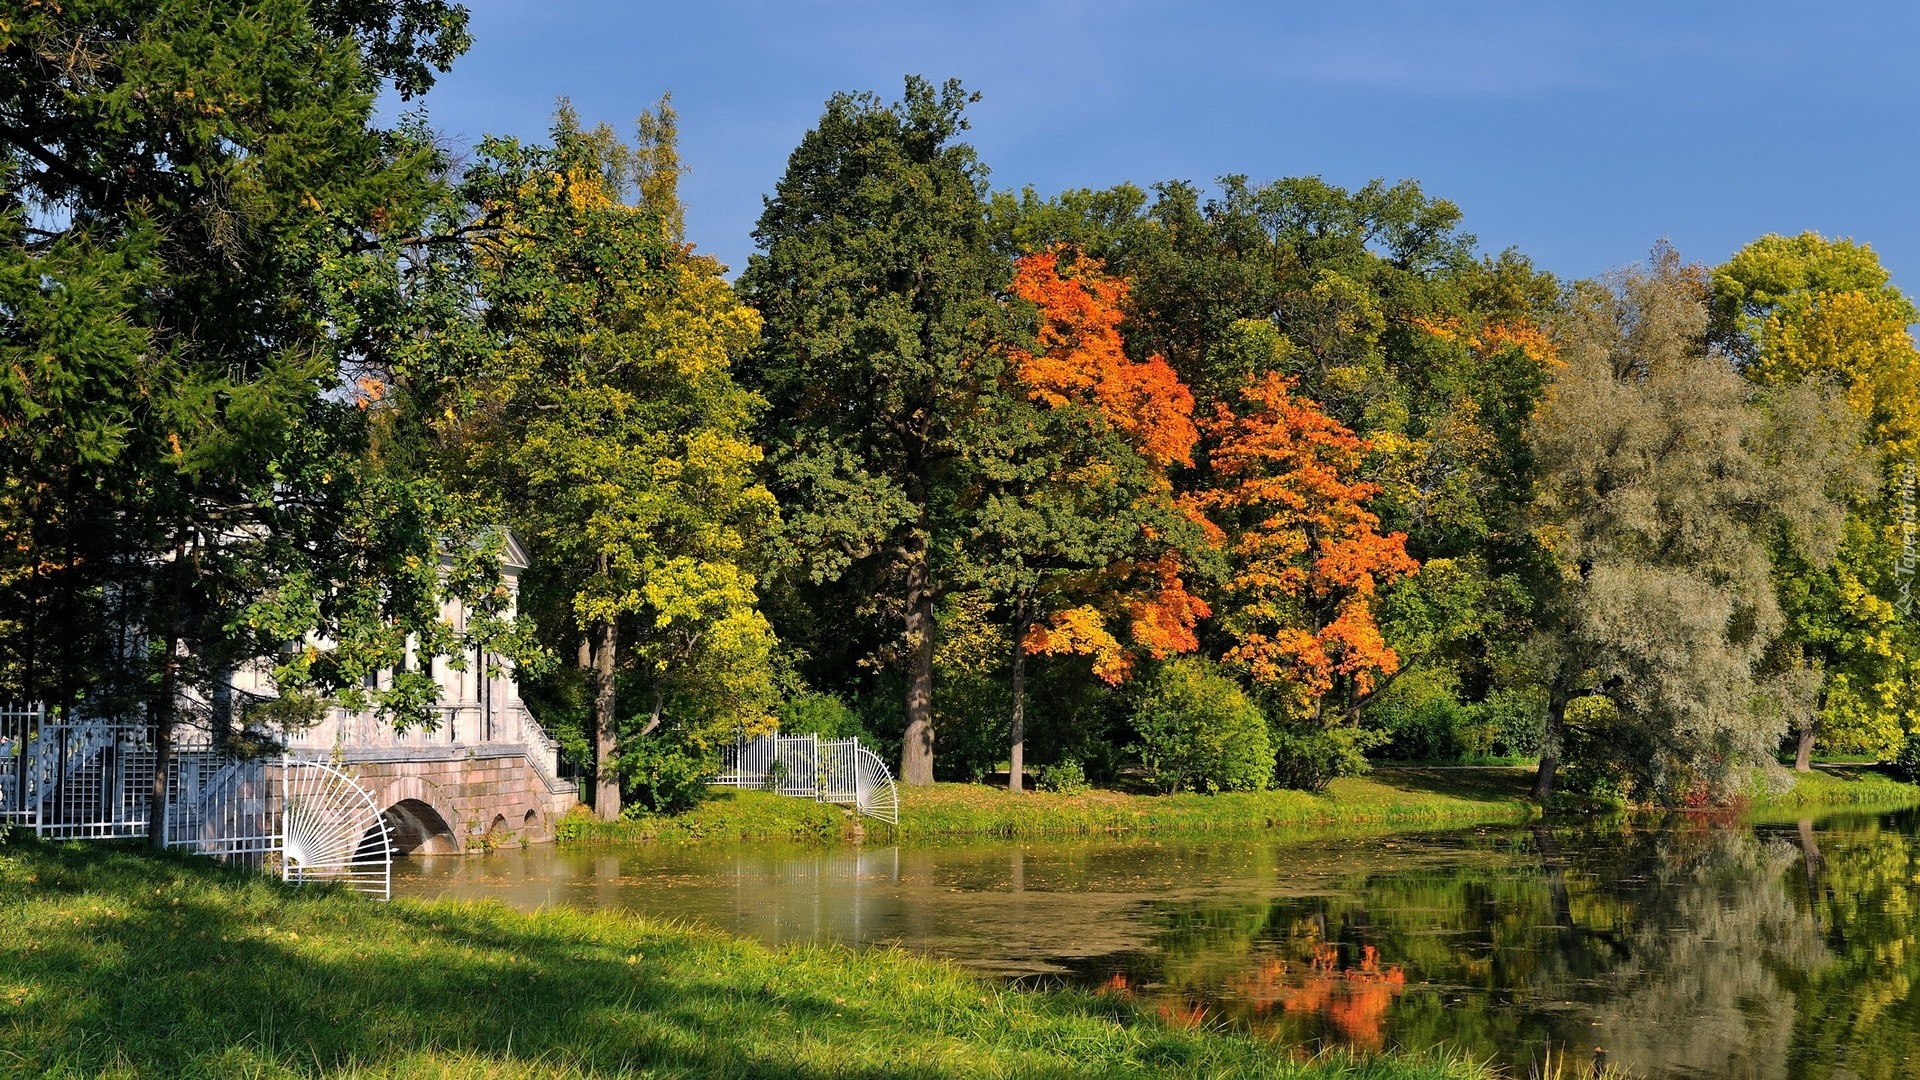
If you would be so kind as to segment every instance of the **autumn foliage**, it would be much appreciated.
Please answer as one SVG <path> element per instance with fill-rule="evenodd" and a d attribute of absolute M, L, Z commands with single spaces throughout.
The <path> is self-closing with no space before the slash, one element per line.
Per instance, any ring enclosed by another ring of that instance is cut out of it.
<path fill-rule="evenodd" d="M 1084 409 L 1090 423 L 1118 432 L 1148 466 L 1139 501 L 1177 515 L 1168 468 L 1191 463 L 1198 437 L 1192 393 L 1163 358 L 1129 359 L 1119 330 L 1126 293 L 1126 281 L 1107 275 L 1101 263 L 1064 248 L 1028 255 L 1017 262 L 1010 292 L 1034 306 L 1039 316 L 1032 349 L 1011 349 L 1009 357 L 1015 380 L 1031 400 L 1050 409 Z M 1132 672 L 1132 655 L 1107 624 L 1123 614 L 1133 646 L 1158 659 L 1198 648 L 1197 625 L 1211 609 L 1187 588 L 1180 554 L 1150 527 L 1142 527 L 1139 556 L 1120 560 L 1091 582 L 1102 594 L 1031 624 L 1021 644 L 1029 653 L 1092 656 L 1094 673 L 1109 684 L 1121 682 Z"/>
<path fill-rule="evenodd" d="M 1367 502 L 1379 489 L 1356 477 L 1368 444 L 1293 391 L 1292 381 L 1272 373 L 1245 386 L 1238 414 L 1223 404 L 1203 426 L 1192 419 L 1193 396 L 1162 357 L 1131 361 L 1119 332 L 1127 285 L 1105 274 L 1099 262 L 1057 249 L 1025 257 L 1018 262 L 1011 292 L 1035 305 L 1040 316 L 1035 349 L 1012 352 L 1013 371 L 1032 399 L 1053 408 L 1079 407 L 1125 435 L 1142 456 L 1163 470 L 1151 494 L 1173 499 L 1166 467 L 1189 463 L 1205 427 L 1213 487 L 1177 497 L 1177 510 L 1216 546 L 1225 546 L 1234 569 L 1225 589 L 1233 605 L 1224 622 L 1233 642 L 1226 658 L 1244 663 L 1258 682 L 1292 684 L 1305 699 L 1318 701 L 1344 677 L 1360 695 L 1399 665 L 1373 614 L 1377 588 L 1417 569 L 1401 534 L 1382 535 Z M 1189 589 L 1181 553 L 1163 545 L 1157 554 L 1116 567 L 1106 575 L 1107 596 L 1058 611 L 1030 628 L 1023 643 L 1030 653 L 1090 655 L 1097 676 L 1119 682 L 1131 671 L 1131 657 L 1110 624 L 1123 611 L 1132 645 L 1159 659 L 1199 648 L 1198 625 L 1213 609 Z M 1523 334 L 1502 332 L 1503 341 L 1539 347 Z"/>
<path fill-rule="evenodd" d="M 1139 362 L 1127 358 L 1119 329 L 1127 290 L 1125 280 L 1106 275 L 1099 260 L 1073 256 L 1069 248 L 1028 255 L 1017 261 L 1011 293 L 1036 306 L 1042 316 L 1035 337 L 1038 351 L 1014 350 L 1010 355 L 1017 377 L 1033 399 L 1054 407 L 1077 405 L 1092 407 L 1105 422 L 1124 433 L 1148 460 L 1161 467 L 1175 464 L 1190 465 L 1198 433 L 1192 417 L 1195 402 L 1189 388 L 1158 354 Z M 1071 265 L 1063 267 L 1063 257 L 1071 258 Z"/>
<path fill-rule="evenodd" d="M 1520 319 L 1488 319 L 1476 328 L 1470 328 L 1458 317 L 1416 318 L 1412 322 L 1422 330 L 1444 340 L 1461 343 L 1478 356 L 1489 356 L 1510 348 L 1517 348 L 1532 362 L 1547 367 L 1558 367 L 1563 363 L 1547 330 L 1536 321 Z"/>
<path fill-rule="evenodd" d="M 1344 677 L 1357 695 L 1368 693 L 1379 676 L 1398 670 L 1399 658 L 1384 639 L 1373 610 L 1379 587 L 1418 570 L 1402 533 L 1381 534 L 1379 519 L 1366 505 L 1378 486 L 1356 478 L 1369 444 L 1323 413 L 1313 401 L 1292 394 L 1292 380 L 1269 373 L 1242 388 L 1242 408 L 1236 413 L 1222 403 L 1205 426 L 1215 485 L 1192 496 L 1192 504 L 1220 528 L 1234 568 L 1227 586 L 1234 603 L 1224 626 L 1234 640 L 1226 658 L 1244 663 L 1259 683 L 1291 683 L 1308 699 L 1318 701 Z"/>

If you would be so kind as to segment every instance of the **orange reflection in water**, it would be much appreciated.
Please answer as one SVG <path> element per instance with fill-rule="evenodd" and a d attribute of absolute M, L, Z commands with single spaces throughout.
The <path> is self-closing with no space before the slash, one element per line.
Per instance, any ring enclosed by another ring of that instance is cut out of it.
<path fill-rule="evenodd" d="M 1234 979 L 1229 987 L 1259 1014 L 1269 1013 L 1276 1005 L 1284 1012 L 1324 1015 L 1352 1044 L 1371 1051 L 1383 1046 L 1386 1014 L 1405 984 L 1405 973 L 1399 965 L 1382 966 L 1375 946 L 1365 945 L 1358 965 L 1342 967 L 1337 946 L 1323 943 L 1315 947 L 1311 958 L 1303 964 L 1275 958 Z"/>

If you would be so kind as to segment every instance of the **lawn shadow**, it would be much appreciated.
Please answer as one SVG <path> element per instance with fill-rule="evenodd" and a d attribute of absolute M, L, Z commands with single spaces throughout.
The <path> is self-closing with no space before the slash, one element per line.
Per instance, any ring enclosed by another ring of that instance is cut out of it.
<path fill-rule="evenodd" d="M 1524 801 L 1529 797 L 1535 770 L 1528 766 L 1462 766 L 1458 767 L 1377 767 L 1369 777 L 1382 785 L 1408 792 L 1480 801 Z"/>

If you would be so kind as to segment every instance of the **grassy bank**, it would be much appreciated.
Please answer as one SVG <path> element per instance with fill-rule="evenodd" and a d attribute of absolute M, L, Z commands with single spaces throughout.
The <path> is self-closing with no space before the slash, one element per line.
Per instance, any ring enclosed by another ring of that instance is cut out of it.
<path fill-rule="evenodd" d="M 0 1075 L 270 1077 L 339 1073 L 371 1077 L 696 1076 L 705 1077 L 1246 1076 L 1399 1080 L 1483 1077 L 1487 1071 L 1467 1064 L 1401 1058 L 1299 1061 L 1282 1048 L 1248 1038 L 1171 1027 L 1115 998 L 1012 990 L 939 963 L 890 952 L 816 948 L 771 951 L 742 941 L 613 915 L 564 912 L 522 915 L 494 905 L 406 902 L 382 905 L 349 895 L 300 890 L 186 857 L 162 858 L 101 844 L 56 846 L 18 840 L 0 847 Z"/>
<path fill-rule="evenodd" d="M 1352 825 L 1421 827 L 1526 821 L 1538 812 L 1528 800 L 1532 767 L 1382 767 L 1367 777 L 1336 780 L 1324 793 L 1277 791 L 1215 795 L 1150 796 L 1096 790 L 1072 796 L 1033 791 L 1019 796 L 991 784 L 943 784 L 902 791 L 898 826 L 861 818 L 837 806 L 758 792 L 722 792 L 687 813 L 602 823 L 581 815 L 563 822 L 562 839 L 589 842 L 629 842 L 659 840 L 905 840 L 965 837 L 1066 837 L 1153 832 L 1196 833 Z M 1898 782 L 1867 766 L 1820 766 L 1781 792 L 1757 781 L 1749 800 L 1754 811 L 1768 816 L 1805 811 L 1920 806 L 1920 786 Z"/>
<path fill-rule="evenodd" d="M 1770 814 L 1785 811 L 1837 809 L 1852 807 L 1871 809 L 1920 805 L 1920 786 L 1897 781 L 1869 765 L 1823 765 L 1806 774 L 1794 773 L 1795 783 L 1784 792 L 1759 788 L 1753 799 L 1754 810 Z"/>
<path fill-rule="evenodd" d="M 1488 767 L 1484 769 L 1382 769 L 1367 777 L 1336 780 L 1324 793 L 1277 791 L 1215 795 L 1138 796 L 1106 791 L 1069 795 L 1034 792 L 1016 795 L 996 786 L 951 783 L 901 790 L 900 822 L 896 827 L 856 817 L 838 807 L 757 792 L 725 792 L 684 814 L 603 823 L 575 818 L 564 823 L 566 839 L 615 842 L 661 839 L 850 839 L 862 834 L 887 839 L 927 839 L 964 836 L 1001 837 L 1098 835 L 1158 831 L 1181 832 L 1233 831 L 1322 825 L 1399 824 L 1414 826 L 1522 821 L 1534 814 L 1525 798 L 1531 770 Z"/>

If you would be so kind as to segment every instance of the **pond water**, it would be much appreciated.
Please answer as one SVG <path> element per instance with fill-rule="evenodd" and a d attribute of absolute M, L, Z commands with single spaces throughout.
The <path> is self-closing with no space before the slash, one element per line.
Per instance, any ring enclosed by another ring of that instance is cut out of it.
<path fill-rule="evenodd" d="M 1693 820 L 1578 828 L 1488 828 L 1413 834 L 995 843 L 901 847 L 646 845 L 609 849 L 543 847 L 470 858 L 417 858 L 395 864 L 399 894 L 498 899 L 518 907 L 622 908 L 744 934 L 769 943 L 808 941 L 901 946 L 1035 985 L 1072 985 L 1131 997 L 1178 1023 L 1226 1025 L 1299 1043 L 1368 1049 L 1448 1046 L 1514 1066 L 1521 1075 L 1549 1049 L 1574 1061 L 1610 1060 L 1645 1078 L 1903 1078 L 1920 1076 L 1919 811 L 1772 824 Z"/>

